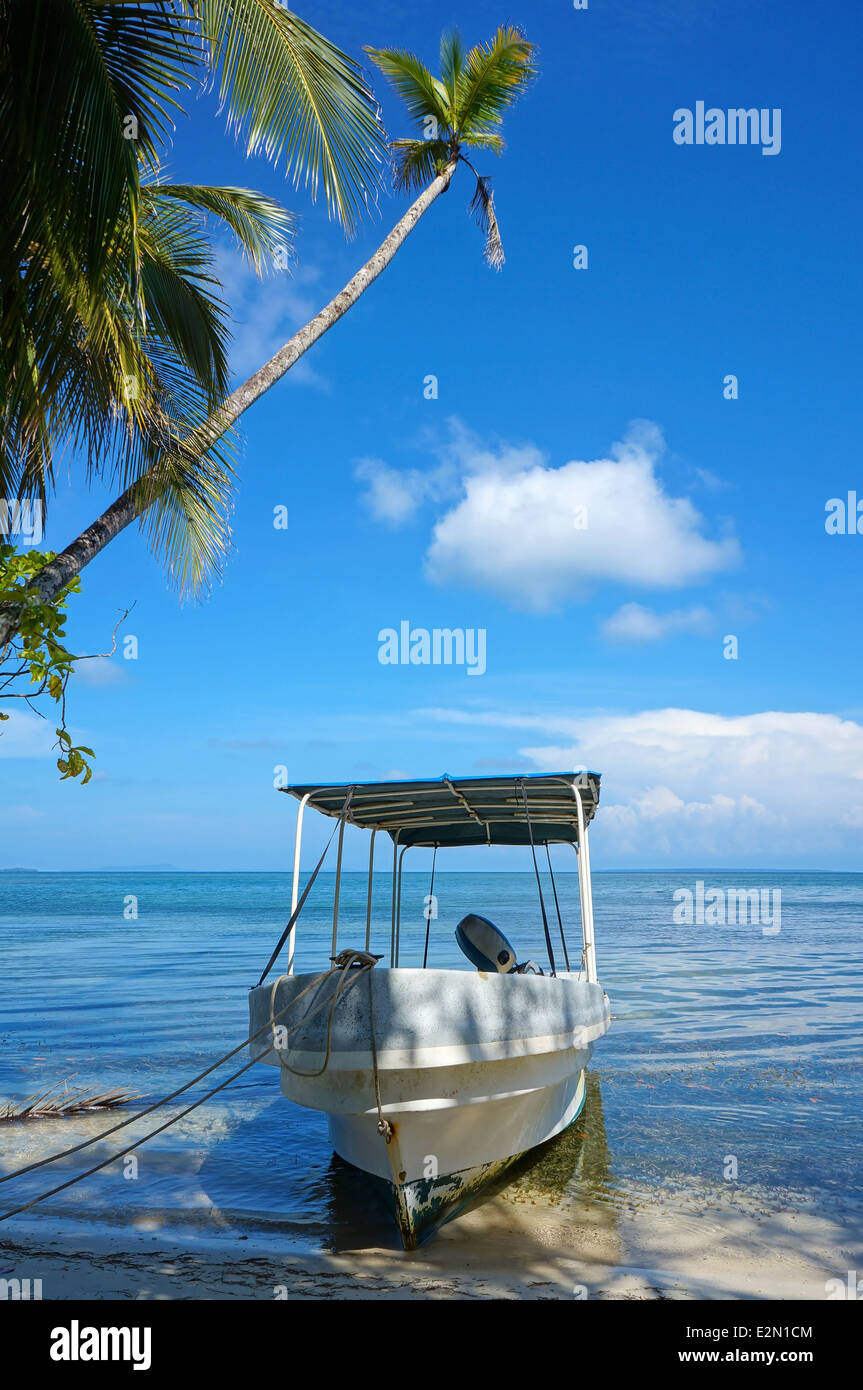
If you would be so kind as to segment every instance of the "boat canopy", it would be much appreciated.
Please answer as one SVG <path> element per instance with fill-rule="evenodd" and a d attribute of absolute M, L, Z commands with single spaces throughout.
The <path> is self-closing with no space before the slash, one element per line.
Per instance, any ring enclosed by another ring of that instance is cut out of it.
<path fill-rule="evenodd" d="M 455 778 L 445 775 L 435 780 L 342 784 L 333 786 L 295 785 L 281 789 L 328 816 L 341 817 L 349 793 L 348 823 L 372 830 L 385 830 L 400 846 L 451 847 L 486 844 L 521 845 L 535 844 L 578 843 L 577 793 L 580 797 L 586 826 L 596 813 L 600 791 L 600 773 L 572 772 L 486 777 Z"/>

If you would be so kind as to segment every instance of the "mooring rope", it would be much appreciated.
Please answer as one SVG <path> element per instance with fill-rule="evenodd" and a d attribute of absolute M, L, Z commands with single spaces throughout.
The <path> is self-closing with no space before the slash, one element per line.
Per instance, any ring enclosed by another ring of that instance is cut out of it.
<path fill-rule="evenodd" d="M 383 1115 L 377 1049 L 374 998 L 373 975 L 371 969 L 368 974 L 370 1017 L 370 1030 L 375 1098 L 378 1115 L 377 1131 L 384 1138 L 386 1145 L 390 1144 L 394 1136 L 393 1126 Z"/>
<path fill-rule="evenodd" d="M 269 1019 L 263 1026 L 230 1051 L 182 1086 L 129 1117 L 78 1144 L 28 1164 L 12 1172 L 0 1176 L 0 1184 L 18 1176 L 74 1154 L 97 1143 L 160 1108 L 191 1088 L 232 1057 L 241 1051 L 271 1026 Z M 286 1012 L 321 979 L 329 972 L 324 972 L 311 982 L 276 1018 Z"/>
<path fill-rule="evenodd" d="M 546 852 L 551 883 L 553 891 L 561 941 L 567 973 L 570 971 L 570 966 L 557 890 L 550 857 L 550 852 L 548 842 L 545 843 Z"/>
<path fill-rule="evenodd" d="M 291 1066 L 283 1057 L 281 1048 L 276 1046 L 275 1035 L 275 1028 L 273 1028 L 274 1045 L 273 1050 L 278 1053 L 281 1067 L 298 1077 L 317 1077 L 322 1075 L 328 1068 L 331 1053 L 332 1029 L 335 1007 L 341 994 L 348 971 L 355 965 L 360 966 L 360 974 L 373 968 L 379 958 L 358 950 L 346 949 L 330 959 L 334 962 L 331 971 L 321 977 L 322 982 L 338 969 L 342 972 L 333 992 L 327 1024 L 325 1057 L 322 1067 L 312 1072 L 305 1072 Z M 271 1023 L 274 1022 L 273 1010 L 275 1002 L 276 990 L 283 979 L 291 977 L 281 976 L 274 981 L 271 991 L 270 1000 Z M 298 1027 L 312 1015 L 306 1014 Z"/>
<path fill-rule="evenodd" d="M 369 990 L 370 1035 L 375 1100 L 378 1116 L 377 1129 L 388 1145 L 395 1134 L 391 1124 L 383 1115 L 377 1049 L 374 996 L 372 972 L 381 956 L 358 950 L 346 949 L 333 958 L 333 968 L 343 971 L 334 992 L 327 1024 L 326 1046 L 323 1066 L 314 1072 L 305 1072 L 291 1066 L 283 1057 L 283 1049 L 275 1047 L 275 1029 L 273 1030 L 274 1050 L 278 1053 L 280 1066 L 296 1077 L 318 1077 L 328 1069 L 331 1053 L 332 1031 L 335 1005 L 344 987 L 347 974 L 354 967 L 359 967 L 357 978 L 364 973 L 368 976 Z M 284 977 L 279 977 L 273 985 L 270 998 L 270 1011 L 272 1020 L 277 986 Z M 301 1026 L 312 1014 L 306 1014 L 297 1027 Z"/>
<path fill-rule="evenodd" d="M 1 1183 L 81 1151 L 158 1109 L 199 1082 L 267 1030 L 272 1031 L 274 1022 L 288 1012 L 310 991 L 338 970 L 342 969 L 342 978 L 338 983 L 331 1006 L 330 1022 L 350 961 L 343 968 L 340 956 L 329 969 L 317 976 L 295 996 L 285 1008 L 269 1018 L 264 1025 L 194 1078 L 173 1092 L 116 1125 L 74 1146 L 24 1166 L 0 1177 Z M 127 1147 L 118 1151 L 80 1174 L 15 1208 L 0 1214 L 0 1222 L 9 1219 L 85 1179 L 130 1153 L 180 1120 L 232 1083 L 261 1059 L 254 1058 L 183 1110 Z M 287 1032 L 288 1038 L 331 1001 L 325 1000 L 309 1009 Z M 342 956 L 363 956 L 365 953 L 345 951 Z M 378 956 L 371 960 L 376 963 Z"/>
<path fill-rule="evenodd" d="M 520 785 L 524 808 L 538 891 L 546 944 L 552 977 L 556 975 L 556 968 L 541 880 L 539 872 L 534 841 L 532 825 L 529 812 L 525 785 L 523 780 L 516 780 L 516 792 Z"/>

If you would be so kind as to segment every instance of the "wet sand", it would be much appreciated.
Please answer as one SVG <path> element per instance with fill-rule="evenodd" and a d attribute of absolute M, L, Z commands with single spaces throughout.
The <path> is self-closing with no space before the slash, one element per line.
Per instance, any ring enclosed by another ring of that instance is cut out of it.
<path fill-rule="evenodd" d="M 655 1193 L 630 1193 L 628 1204 L 575 1200 L 563 1208 L 525 1185 L 520 1184 L 487 1200 L 443 1228 L 421 1251 L 410 1254 L 378 1249 L 278 1256 L 272 1242 L 229 1235 L 184 1241 L 145 1231 L 101 1234 L 82 1250 L 79 1236 L 43 1235 L 38 1220 L 28 1221 L 28 1237 L 0 1241 L 0 1271 L 7 1277 L 42 1279 L 42 1299 L 148 1300 L 153 1299 L 568 1299 L 711 1299 L 825 1300 L 825 1282 L 860 1266 L 860 1236 L 804 1209 L 775 1210 L 755 1196 L 691 1196 L 689 1211 Z"/>

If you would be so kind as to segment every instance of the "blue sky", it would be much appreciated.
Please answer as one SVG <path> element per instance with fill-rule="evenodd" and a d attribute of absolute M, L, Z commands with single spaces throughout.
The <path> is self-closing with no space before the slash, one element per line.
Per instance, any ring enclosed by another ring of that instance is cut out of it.
<path fill-rule="evenodd" d="M 596 867 L 863 867 L 863 705 L 858 614 L 863 535 L 827 535 L 825 504 L 863 486 L 858 439 L 861 305 L 858 62 L 862 25 L 858 6 L 673 0 L 526 4 L 509 11 L 473 0 L 443 9 L 376 0 L 361 7 L 309 3 L 299 11 L 344 47 L 402 45 L 435 62 L 441 29 L 456 22 L 470 44 L 512 19 L 539 45 L 540 80 L 509 116 L 505 158 L 482 161 L 493 175 L 507 262 L 499 275 L 484 266 L 481 236 L 465 211 L 473 190 L 463 169 L 365 299 L 245 418 L 230 562 L 206 603 L 181 605 L 139 535 L 127 533 L 88 569 L 68 627 L 76 650 L 104 651 L 120 610 L 136 604 L 120 634 L 138 637 L 138 659 L 91 663 L 70 689 L 70 727 L 97 751 L 98 775 L 87 788 L 56 781 L 49 731 L 18 711 L 0 739 L 0 867 L 75 868 L 166 863 L 182 868 L 282 869 L 289 863 L 293 814 L 272 786 L 277 766 L 297 782 L 535 770 L 586 763 L 605 774 L 593 848 Z M 294 271 L 256 283 L 226 245 L 220 261 L 236 320 L 234 368 L 245 376 L 338 289 L 402 212 L 406 199 L 388 195 L 352 244 L 263 160 L 245 161 L 207 97 L 178 128 L 169 168 L 179 179 L 248 184 L 275 195 L 300 214 Z M 400 625 L 485 630 L 486 669 L 379 663 L 379 632 Z M 781 109 L 781 147 L 675 144 L 674 111 L 709 107 Z M 110 493 L 84 490 L 73 459 L 50 510 L 46 544 L 59 549 L 100 511 Z M 377 83 L 390 134 L 407 133 L 399 103 Z M 574 246 L 588 247 L 588 269 L 573 268 Z M 275 507 L 288 507 L 288 530 L 273 528 Z M 351 838 L 348 859 L 359 867 L 365 847 Z M 727 375 L 738 377 L 739 399 L 724 398 Z M 423 394 L 428 375 L 438 377 L 437 400 Z M 308 860 L 322 828 L 309 826 Z M 494 866 L 519 867 L 503 852 Z"/>

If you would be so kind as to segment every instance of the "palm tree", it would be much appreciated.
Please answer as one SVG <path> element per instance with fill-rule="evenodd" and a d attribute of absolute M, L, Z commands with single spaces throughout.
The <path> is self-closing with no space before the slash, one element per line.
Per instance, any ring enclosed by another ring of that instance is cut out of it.
<path fill-rule="evenodd" d="M 501 131 L 504 113 L 533 77 L 533 47 L 516 28 L 499 29 L 491 45 L 474 47 L 466 55 L 458 31 L 443 37 L 441 47 L 441 76 L 438 80 L 415 56 L 405 51 L 367 49 L 377 66 L 390 79 L 404 102 L 410 117 L 423 132 L 423 136 L 392 141 L 396 186 L 404 190 L 420 188 L 436 175 L 460 162 L 469 168 L 477 181 L 471 208 L 486 236 L 485 256 L 492 268 L 501 269 L 505 259 L 495 211 L 490 177 L 479 175 L 465 154 L 465 148 L 503 154 L 504 143 Z"/>
<path fill-rule="evenodd" d="M 119 436 L 118 467 L 135 472 L 160 459 L 174 460 L 174 478 L 163 472 L 163 487 L 150 515 L 155 536 L 189 568 L 193 582 L 200 582 L 200 564 L 216 565 L 226 538 L 222 520 L 229 493 L 231 467 L 229 451 L 223 446 L 197 461 L 193 474 L 182 470 L 182 440 L 194 425 L 204 420 L 227 389 L 227 307 L 217 295 L 212 246 L 201 224 L 201 214 L 216 218 L 234 234 L 241 248 L 258 270 L 291 231 L 291 216 L 271 200 L 243 189 L 182 185 L 153 181 L 139 189 L 137 234 L 140 293 L 147 307 L 146 332 L 132 298 L 126 269 L 133 230 L 128 218 L 114 229 L 118 252 L 107 261 L 103 296 L 90 306 L 81 295 L 81 332 L 72 347 L 80 359 L 81 373 L 123 374 L 125 396 L 140 428 L 129 430 L 122 410 L 104 422 L 104 433 Z M 17 641 L 0 652 L 0 698 L 21 698 L 38 713 L 37 699 L 45 694 L 57 707 L 58 767 L 63 777 L 90 781 L 92 749 L 73 746 L 66 727 L 66 689 L 77 660 L 64 646 L 65 599 L 77 581 L 48 604 L 28 603 Z M 0 598 L 19 599 L 21 588 L 51 557 L 34 552 L 20 554 L 0 540 Z M 78 362 L 75 358 L 68 374 L 73 378 Z"/>
<path fill-rule="evenodd" d="M 168 478 L 179 490 L 194 478 L 200 463 L 251 404 L 266 392 L 349 310 L 392 260 L 422 216 L 450 185 L 460 162 L 469 166 L 477 182 L 471 207 L 486 232 L 486 257 L 494 267 L 502 264 L 502 250 L 489 179 L 477 174 L 463 151 L 473 149 L 503 152 L 501 129 L 505 112 L 524 91 L 535 74 L 533 45 L 514 27 L 500 27 L 491 42 L 464 52 L 458 34 L 443 37 L 441 51 L 441 78 L 436 78 L 416 56 L 402 51 L 367 49 L 374 62 L 392 81 L 419 133 L 414 138 L 396 141 L 392 146 L 396 184 L 402 188 L 422 186 L 422 191 L 375 252 L 334 299 L 231 395 L 183 443 L 179 458 L 162 458 L 123 491 L 101 516 L 33 578 L 26 592 L 37 603 L 51 602 L 113 538 L 160 500 Z M 8 605 L 0 611 L 0 651 L 20 622 L 21 605 Z"/>
<path fill-rule="evenodd" d="M 123 449 L 129 480 L 160 407 L 151 397 L 144 342 L 153 295 L 162 294 L 162 318 L 169 308 L 174 321 L 197 307 L 189 300 L 168 306 L 169 285 L 152 259 L 154 195 L 144 187 L 154 179 L 182 97 L 213 80 L 231 127 L 248 149 L 284 162 L 286 173 L 316 196 L 322 186 L 330 212 L 350 232 L 378 184 L 385 140 L 374 99 L 355 63 L 275 0 L 0 0 L 0 199 L 0 497 L 45 496 L 51 486 L 54 453 L 64 446 L 86 453 L 90 469 L 97 472 Z M 203 352 L 196 365 L 215 405 L 227 394 L 226 377 Z M 234 220 L 245 215 L 239 202 L 213 194 L 206 211 Z M 134 398 L 123 388 L 130 377 L 137 382 Z M 159 212 L 168 217 L 166 197 L 158 195 Z"/>

